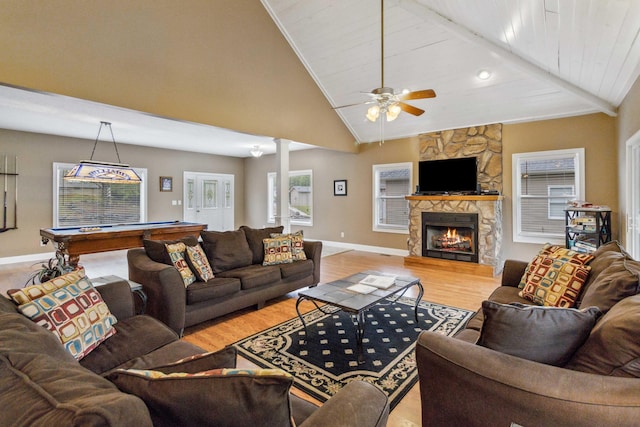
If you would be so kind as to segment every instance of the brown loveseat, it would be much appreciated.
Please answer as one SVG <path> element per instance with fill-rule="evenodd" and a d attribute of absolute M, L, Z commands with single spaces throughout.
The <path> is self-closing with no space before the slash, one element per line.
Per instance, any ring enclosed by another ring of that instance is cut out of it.
<path fill-rule="evenodd" d="M 368 383 L 356 382 L 350 384 L 319 408 L 290 394 L 291 379 L 274 376 L 258 376 L 246 374 L 216 378 L 175 378 L 156 381 L 138 378 L 138 389 L 127 377 L 128 373 L 117 369 L 154 369 L 164 372 L 196 372 L 224 367 L 235 367 L 235 349 L 229 348 L 176 364 L 171 362 L 203 353 L 202 349 L 179 338 L 176 333 L 157 320 L 145 315 L 134 315 L 134 303 L 127 281 L 118 281 L 97 288 L 117 321 L 115 334 L 104 341 L 79 362 L 66 351 L 54 334 L 20 314 L 11 300 L 0 296 L 0 406 L 2 410 L 0 426 L 123 426 L 141 427 L 154 425 L 289 426 L 292 417 L 299 427 L 336 425 L 353 426 L 385 426 L 388 413 L 387 397 L 381 391 Z M 111 380 L 116 381 L 118 387 L 135 390 L 134 394 L 121 392 Z"/>
<path fill-rule="evenodd" d="M 424 331 L 418 338 L 416 352 L 422 401 L 422 425 L 439 426 L 459 425 L 474 426 L 500 425 L 547 426 L 636 426 L 640 421 L 640 302 L 639 288 L 640 263 L 630 258 L 616 241 L 599 247 L 589 264 L 591 271 L 575 306 L 581 310 L 530 306 L 532 302 L 520 297 L 518 285 L 529 263 L 510 260 L 506 261 L 501 286 L 497 288 L 463 330 L 452 338 Z M 553 339 L 545 345 L 543 337 L 554 335 Z M 547 360 L 543 364 L 535 359 Z"/>
<path fill-rule="evenodd" d="M 282 232 L 283 227 L 275 227 L 259 229 L 243 226 L 237 230 L 224 232 L 206 231 L 201 232 L 202 245 L 216 278 L 204 282 L 199 280 L 185 287 L 179 272 L 167 257 L 163 242 L 144 241 L 145 247 L 128 250 L 129 279 L 142 284 L 148 300 L 146 313 L 160 320 L 182 336 L 183 328 L 254 305 L 260 308 L 269 300 L 307 286 L 313 286 L 319 283 L 322 242 L 304 240 L 304 252 L 306 259 L 275 265 L 263 265 L 264 255 L 263 239 Z M 198 244 L 194 238 L 185 238 L 184 243 L 190 246 Z"/>

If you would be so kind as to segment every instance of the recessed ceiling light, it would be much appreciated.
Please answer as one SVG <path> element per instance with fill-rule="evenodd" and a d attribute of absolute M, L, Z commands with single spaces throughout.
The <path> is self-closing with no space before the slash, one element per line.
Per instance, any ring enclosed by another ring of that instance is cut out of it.
<path fill-rule="evenodd" d="M 481 69 L 483 70 L 478 71 L 477 76 L 478 79 L 482 80 L 486 80 L 490 78 L 492 74 L 491 72 L 485 69 Z"/>

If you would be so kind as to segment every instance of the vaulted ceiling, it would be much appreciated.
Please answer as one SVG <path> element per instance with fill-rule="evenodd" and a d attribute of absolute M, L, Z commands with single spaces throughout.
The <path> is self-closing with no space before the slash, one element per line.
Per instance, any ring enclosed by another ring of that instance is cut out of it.
<path fill-rule="evenodd" d="M 413 136 L 431 131 L 498 122 L 510 123 L 601 112 L 613 116 L 640 72 L 640 0 L 386 0 L 384 4 L 384 85 L 399 90 L 434 89 L 438 97 L 406 102 L 425 111 L 420 117 L 403 112 L 395 121 L 370 123 L 365 117 L 370 90 L 381 86 L 381 10 L 379 0 L 222 0 L 77 2 L 73 0 L 40 3 L 7 0 L 0 13 L 0 127 L 92 139 L 101 120 L 113 121 L 118 142 L 245 157 L 253 144 L 262 144 L 266 152 L 274 151 L 273 136 L 309 144 L 353 151 L 353 141 L 372 142 Z M 476 78 L 481 69 L 492 73 L 486 81 Z M 25 92 L 14 86 L 37 89 Z"/>

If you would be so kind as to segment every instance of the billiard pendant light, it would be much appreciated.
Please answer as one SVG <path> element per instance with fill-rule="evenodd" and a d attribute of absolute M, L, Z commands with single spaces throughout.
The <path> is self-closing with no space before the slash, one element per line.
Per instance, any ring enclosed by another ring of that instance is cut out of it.
<path fill-rule="evenodd" d="M 138 174 L 127 164 L 120 163 L 120 158 L 110 122 L 101 121 L 99 130 L 94 145 L 90 160 L 82 160 L 69 171 L 64 177 L 65 180 L 79 182 L 92 182 L 107 183 L 130 184 L 138 184 L 143 181 Z M 93 158 L 100 134 L 103 126 L 108 127 L 119 163 L 103 162 L 94 161 Z"/>

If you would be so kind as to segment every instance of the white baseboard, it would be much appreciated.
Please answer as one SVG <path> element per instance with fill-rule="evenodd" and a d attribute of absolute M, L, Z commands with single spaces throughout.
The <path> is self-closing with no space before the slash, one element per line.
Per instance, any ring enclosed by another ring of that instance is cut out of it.
<path fill-rule="evenodd" d="M 42 261 L 47 262 L 51 258 L 55 257 L 55 252 L 50 252 L 48 253 L 41 253 L 25 255 L 10 257 L 6 257 L 0 258 L 0 265 L 28 262 L 38 263 L 36 262 Z"/>
<path fill-rule="evenodd" d="M 409 251 L 400 249 L 391 248 L 374 246 L 357 244 L 343 242 L 329 241 L 322 241 L 324 245 L 338 247 L 348 249 L 377 253 L 389 255 L 403 256 L 404 257 L 409 255 Z"/>

